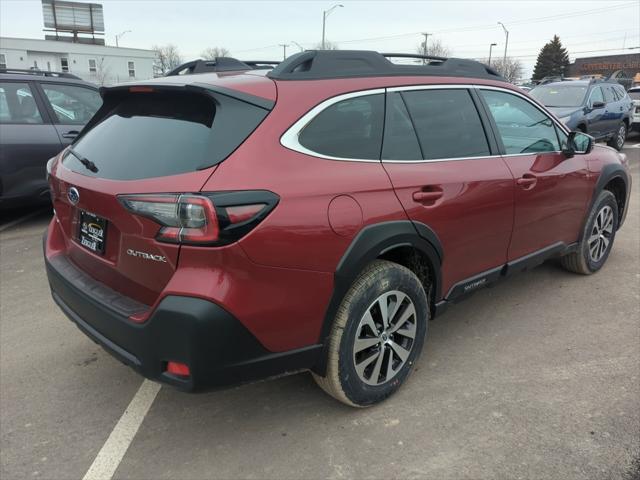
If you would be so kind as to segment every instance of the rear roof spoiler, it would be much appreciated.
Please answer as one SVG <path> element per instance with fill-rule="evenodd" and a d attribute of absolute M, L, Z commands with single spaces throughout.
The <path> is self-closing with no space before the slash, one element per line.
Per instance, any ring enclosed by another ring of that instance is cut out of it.
<path fill-rule="evenodd" d="M 115 93 L 123 93 L 127 92 L 136 93 L 142 93 L 147 92 L 152 94 L 154 90 L 163 91 L 191 91 L 210 94 L 213 93 L 224 95 L 228 97 L 236 99 L 269 111 L 273 109 L 275 102 L 265 98 L 218 85 L 199 82 L 195 82 L 182 85 L 170 84 L 157 84 L 153 83 L 145 84 L 128 84 L 111 87 L 99 87 L 100 95 L 104 98 L 106 94 Z"/>

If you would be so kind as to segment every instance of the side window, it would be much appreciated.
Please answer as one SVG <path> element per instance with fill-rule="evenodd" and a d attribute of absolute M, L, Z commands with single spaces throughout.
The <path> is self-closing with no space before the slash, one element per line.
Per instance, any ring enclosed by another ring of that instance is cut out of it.
<path fill-rule="evenodd" d="M 87 123 L 101 105 L 102 100 L 98 92 L 87 88 L 68 85 L 61 85 L 42 83 L 41 85 L 50 103 L 59 122 L 63 124 L 72 124 L 83 125 Z"/>
<path fill-rule="evenodd" d="M 590 95 L 589 104 L 591 106 L 596 102 L 605 102 L 605 100 L 600 87 L 595 87 L 592 91 Z"/>
<path fill-rule="evenodd" d="M 464 89 L 449 89 L 435 90 L 426 90 L 403 91 L 402 94 L 413 122 L 423 154 L 424 159 L 462 158 L 490 155 L 487 139 L 478 113 L 469 92 Z"/>
<path fill-rule="evenodd" d="M 626 90 L 620 85 L 614 85 L 613 87 L 614 91 L 617 95 L 618 96 L 618 100 L 622 100 L 625 99 L 626 95 Z"/>
<path fill-rule="evenodd" d="M 384 94 L 373 94 L 344 100 L 330 106 L 318 114 L 301 132 L 298 139 L 300 144 L 311 151 L 321 154 L 334 157 L 357 159 L 380 159 L 384 114 Z"/>
<path fill-rule="evenodd" d="M 617 101 L 617 99 L 614 94 L 613 89 L 611 85 L 604 85 L 600 88 L 602 88 L 604 95 L 605 101 L 606 103 L 610 103 L 616 101 Z"/>
<path fill-rule="evenodd" d="M 558 151 L 560 150 L 556 129 L 552 120 L 539 109 L 524 99 L 509 93 L 491 90 L 480 90 L 481 94 L 488 106 L 497 126 L 498 131 L 507 154 L 523 154 Z"/>
<path fill-rule="evenodd" d="M 28 83 L 10 82 L 2 82 L 0 85 L 0 123 L 17 124 L 42 124 L 43 121 Z"/>
<path fill-rule="evenodd" d="M 387 101 L 382 156 L 382 160 L 415 160 L 422 159 L 422 154 L 414 128 L 405 104 L 399 92 L 392 92 L 387 94 Z"/>

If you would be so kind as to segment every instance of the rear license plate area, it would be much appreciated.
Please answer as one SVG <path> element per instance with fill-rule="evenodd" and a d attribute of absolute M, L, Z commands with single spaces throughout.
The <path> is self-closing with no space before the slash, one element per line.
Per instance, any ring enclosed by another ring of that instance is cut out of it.
<path fill-rule="evenodd" d="M 89 212 L 84 211 L 80 211 L 79 216 L 79 225 L 78 242 L 85 248 L 94 253 L 101 255 L 104 253 L 107 227 L 107 220 Z"/>

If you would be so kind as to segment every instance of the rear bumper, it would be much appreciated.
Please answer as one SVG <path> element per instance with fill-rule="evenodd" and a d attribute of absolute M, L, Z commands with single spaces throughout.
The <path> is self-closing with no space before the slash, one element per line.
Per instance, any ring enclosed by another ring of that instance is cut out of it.
<path fill-rule="evenodd" d="M 103 347 L 111 354 L 149 379 L 172 385 L 184 391 L 199 391 L 257 380 L 311 368 L 317 361 L 322 347 L 315 345 L 297 350 L 279 353 L 268 352 L 260 343 L 241 323 L 228 312 L 214 303 L 204 299 L 184 296 L 166 296 L 153 311 L 149 319 L 141 324 L 130 321 L 126 313 L 135 311 L 140 305 L 97 282 L 76 267 L 62 254 L 48 259 L 45 254 L 45 264 L 53 298 L 66 315 L 88 336 Z M 186 378 L 169 374 L 165 371 L 168 360 L 184 363 L 190 367 L 190 376 Z"/>

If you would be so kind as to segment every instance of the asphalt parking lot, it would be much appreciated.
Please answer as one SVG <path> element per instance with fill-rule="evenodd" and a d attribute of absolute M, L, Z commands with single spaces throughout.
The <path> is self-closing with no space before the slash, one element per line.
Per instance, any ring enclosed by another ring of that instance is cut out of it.
<path fill-rule="evenodd" d="M 626 143 L 635 183 L 628 219 L 603 270 L 590 278 L 569 274 L 553 261 L 491 289 L 484 289 L 430 324 L 428 341 L 415 372 L 400 393 L 381 405 L 364 411 L 347 408 L 321 392 L 307 373 L 208 394 L 187 395 L 162 386 L 143 419 L 121 461 L 105 455 L 118 479 L 283 478 L 549 478 L 614 479 L 640 478 L 640 182 L 640 136 L 636 135 Z M 49 217 L 48 211 L 24 211 L 5 216 L 0 227 L 0 419 L 1 447 L 0 479 L 34 478 L 83 479 L 141 386 L 143 380 L 85 337 L 56 307 L 50 297 L 41 255 L 41 236 Z"/>

